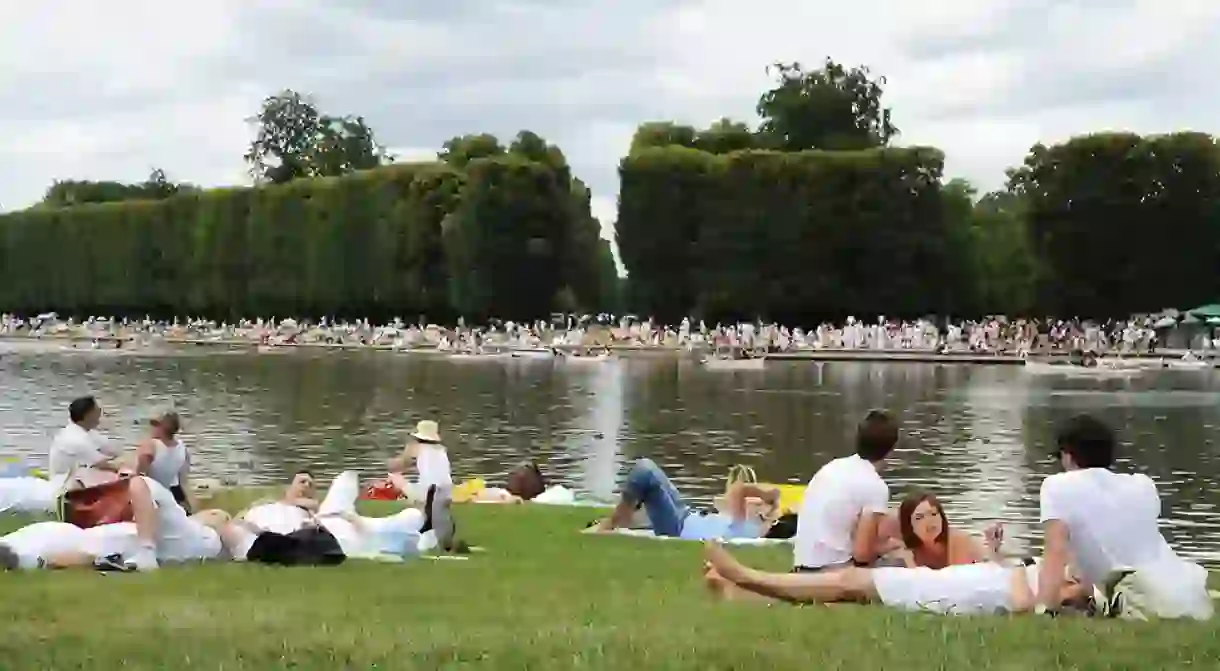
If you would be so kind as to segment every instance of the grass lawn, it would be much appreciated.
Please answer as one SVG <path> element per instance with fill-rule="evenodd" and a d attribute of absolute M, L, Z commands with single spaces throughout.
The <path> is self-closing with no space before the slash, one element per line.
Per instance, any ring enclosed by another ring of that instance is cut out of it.
<path fill-rule="evenodd" d="M 134 669 L 437 669 L 478 667 L 506 669 L 871 669 L 1139 669 L 1214 668 L 1220 658 L 1220 639 L 1211 625 L 1190 623 L 1126 623 L 1065 619 L 904 615 L 875 606 L 785 607 L 712 602 L 701 587 L 699 544 L 582 535 L 575 532 L 591 518 L 591 511 L 537 506 L 461 506 L 457 512 L 466 538 L 487 550 L 465 561 L 417 560 L 399 565 L 351 561 L 339 568 L 291 569 L 235 564 L 164 568 L 153 574 L 100 574 L 89 571 L 0 574 L 0 670 Z M 790 565 L 790 550 L 776 548 L 744 551 L 748 561 L 783 570 Z M 16 528 L 22 521 L 0 518 L 0 532 Z M 376 515 L 385 504 L 367 506 Z"/>

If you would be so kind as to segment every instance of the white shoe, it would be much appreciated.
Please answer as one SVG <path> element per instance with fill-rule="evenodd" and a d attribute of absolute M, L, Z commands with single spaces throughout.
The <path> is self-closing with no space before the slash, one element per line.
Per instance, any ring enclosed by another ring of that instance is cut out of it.
<path fill-rule="evenodd" d="M 158 569 L 159 565 L 153 549 L 146 547 L 142 547 L 125 560 L 124 564 L 127 570 L 131 570 L 144 572 L 151 571 Z"/>

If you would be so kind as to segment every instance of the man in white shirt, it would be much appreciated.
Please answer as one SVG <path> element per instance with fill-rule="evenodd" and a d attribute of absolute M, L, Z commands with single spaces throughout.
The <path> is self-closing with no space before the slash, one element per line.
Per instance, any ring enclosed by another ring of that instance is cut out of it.
<path fill-rule="evenodd" d="M 898 442 L 898 423 L 884 411 L 874 410 L 868 413 L 857 428 L 856 454 L 834 460 L 823 466 L 809 482 L 800 507 L 794 546 L 794 571 L 809 572 L 852 565 L 865 566 L 875 563 L 885 549 L 885 535 L 881 531 L 889 500 L 889 487 L 877 472 Z"/>
<path fill-rule="evenodd" d="M 70 479 L 79 480 L 84 487 L 96 486 L 115 479 L 121 467 L 117 459 L 122 456 L 122 450 L 111 443 L 96 430 L 103 412 L 92 395 L 73 400 L 69 406 L 70 423 L 57 433 L 51 445 L 49 465 L 50 479 L 57 489 L 62 489 Z"/>
<path fill-rule="evenodd" d="M 1148 617 L 1209 619 L 1214 609 L 1207 588 L 1207 570 L 1176 555 L 1158 529 L 1161 501 L 1154 481 L 1145 474 L 1119 474 L 1110 470 L 1115 460 L 1116 438 L 1107 425 L 1085 414 L 1067 421 L 1058 431 L 1056 439 L 1060 462 L 1066 472 L 1045 478 L 1040 492 L 1040 519 L 1044 526 L 1045 550 L 1037 586 L 1038 612 L 1055 613 L 1069 559 L 1084 581 L 1100 589 L 1103 596 L 1102 611 L 1110 616 L 1141 619 Z"/>

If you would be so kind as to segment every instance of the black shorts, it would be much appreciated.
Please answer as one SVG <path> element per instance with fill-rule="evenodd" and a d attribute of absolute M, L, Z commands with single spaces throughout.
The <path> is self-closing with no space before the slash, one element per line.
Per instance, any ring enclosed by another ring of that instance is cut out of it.
<path fill-rule="evenodd" d="M 174 500 L 190 515 L 193 511 L 191 510 L 190 505 L 184 490 L 180 485 L 174 485 L 168 489 L 173 496 Z"/>

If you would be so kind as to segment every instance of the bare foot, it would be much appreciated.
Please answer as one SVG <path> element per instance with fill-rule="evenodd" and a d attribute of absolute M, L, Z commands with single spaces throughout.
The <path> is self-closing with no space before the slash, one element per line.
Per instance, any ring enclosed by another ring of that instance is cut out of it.
<path fill-rule="evenodd" d="M 705 552 L 706 564 L 723 579 L 735 584 L 739 584 L 745 580 L 749 569 L 740 563 L 720 544 L 708 541 L 705 545 Z"/>
<path fill-rule="evenodd" d="M 708 566 L 703 575 L 704 585 L 713 599 L 718 601 L 726 599 L 731 588 L 731 583 L 718 574 L 715 569 Z"/>

